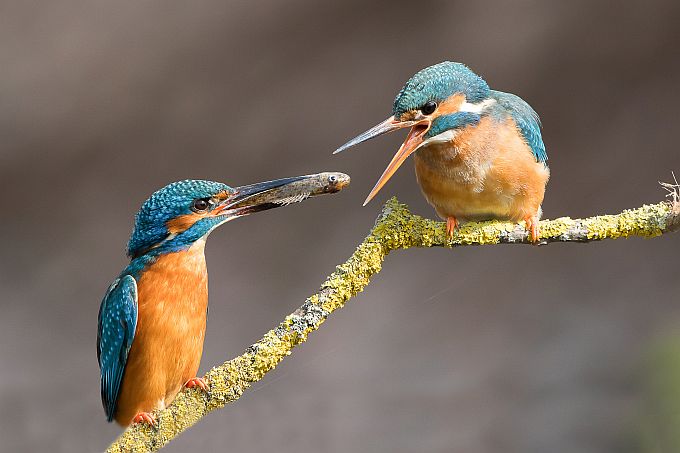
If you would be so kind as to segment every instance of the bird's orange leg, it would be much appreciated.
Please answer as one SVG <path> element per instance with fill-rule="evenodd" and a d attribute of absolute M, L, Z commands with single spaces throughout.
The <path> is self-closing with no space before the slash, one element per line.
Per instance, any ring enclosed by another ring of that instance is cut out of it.
<path fill-rule="evenodd" d="M 199 377 L 195 377 L 195 378 L 190 379 L 183 385 L 187 388 L 193 388 L 198 387 L 204 391 L 208 392 L 208 385 L 204 379 Z"/>
<path fill-rule="evenodd" d="M 539 223 L 538 219 L 534 216 L 529 216 L 524 219 L 526 226 L 526 228 L 529 232 L 529 237 L 532 243 L 538 243 L 540 235 Z"/>
<path fill-rule="evenodd" d="M 149 413 L 145 412 L 141 412 L 134 416 L 132 423 L 134 424 L 141 423 L 146 423 L 150 425 L 151 426 L 156 427 L 156 421 L 153 415 Z"/>
<path fill-rule="evenodd" d="M 447 219 L 446 227 L 447 233 L 447 237 L 452 240 L 455 230 L 459 227 L 459 223 L 456 217 L 450 216 Z"/>

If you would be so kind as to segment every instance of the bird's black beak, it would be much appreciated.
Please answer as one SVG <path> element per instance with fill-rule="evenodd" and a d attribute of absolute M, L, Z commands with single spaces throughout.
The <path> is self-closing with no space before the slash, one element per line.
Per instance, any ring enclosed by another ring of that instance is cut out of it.
<path fill-rule="evenodd" d="M 360 134 L 335 150 L 332 154 L 337 154 L 349 148 L 371 139 L 396 130 L 407 127 L 413 126 L 417 122 L 413 121 L 400 121 L 391 116 L 391 117 L 380 123 L 368 130 Z"/>
<path fill-rule="evenodd" d="M 252 184 L 238 187 L 216 208 L 221 215 L 226 215 L 230 217 L 237 217 L 299 202 L 311 197 L 340 191 L 349 184 L 350 180 L 348 175 L 341 173 L 328 172 L 310 175 L 286 178 Z"/>

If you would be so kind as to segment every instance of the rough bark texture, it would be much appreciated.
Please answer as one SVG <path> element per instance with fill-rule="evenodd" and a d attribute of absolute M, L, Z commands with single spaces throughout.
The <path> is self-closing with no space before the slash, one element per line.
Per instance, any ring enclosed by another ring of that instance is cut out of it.
<path fill-rule="evenodd" d="M 140 423 L 129 428 L 109 447 L 108 452 L 144 452 L 158 450 L 183 431 L 197 422 L 208 413 L 236 400 L 254 383 L 260 380 L 312 332 L 320 326 L 332 312 L 340 308 L 370 282 L 370 277 L 381 270 L 383 261 L 390 251 L 415 247 L 453 247 L 465 245 L 530 244 L 527 231 L 523 225 L 493 221 L 466 224 L 460 228 L 452 240 L 446 239 L 445 224 L 411 214 L 407 207 L 393 198 L 384 207 L 373 228 L 349 259 L 335 270 L 321 286 L 320 290 L 306 300 L 302 306 L 238 357 L 210 370 L 205 377 L 210 386 L 209 395 L 196 389 L 182 391 L 170 407 L 154 413 L 159 424 L 156 429 Z M 634 236 L 653 237 L 680 229 L 680 204 L 675 190 L 673 200 L 624 211 L 616 215 L 605 215 L 582 219 L 559 218 L 540 222 L 540 243 L 563 242 L 585 242 Z"/>

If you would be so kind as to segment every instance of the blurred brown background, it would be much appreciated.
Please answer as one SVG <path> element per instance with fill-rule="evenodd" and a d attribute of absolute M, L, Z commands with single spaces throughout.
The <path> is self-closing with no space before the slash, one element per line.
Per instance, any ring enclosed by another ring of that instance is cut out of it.
<path fill-rule="evenodd" d="M 202 371 L 238 354 L 302 302 L 367 233 L 384 201 L 393 193 L 422 215 L 435 216 L 420 194 L 408 162 L 368 208 L 360 205 L 405 134 L 393 134 L 332 158 L 333 148 L 389 115 L 394 94 L 415 70 L 446 59 L 467 63 L 495 88 L 522 95 L 541 114 L 552 173 L 544 206 L 545 217 L 611 213 L 664 197 L 656 181 L 680 170 L 677 142 L 680 69 L 680 4 L 676 1 L 613 2 L 573 1 L 418 2 L 204 1 L 86 2 L 0 1 L 0 193 L 2 198 L 0 290 L 0 451 L 100 452 L 119 434 L 119 427 L 106 423 L 100 402 L 95 343 L 97 308 L 107 286 L 126 263 L 124 251 L 136 209 L 150 193 L 174 179 L 203 178 L 238 184 L 326 170 L 349 172 L 354 182 L 344 193 L 236 221 L 213 233 L 208 246 L 211 304 Z M 170 444 L 166 451 L 293 452 L 359 452 L 572 453 L 638 451 L 636 441 L 643 394 L 641 365 L 650 346 L 679 325 L 678 235 L 649 240 L 610 241 L 598 244 L 415 250 L 392 254 L 374 282 L 241 400 L 212 415 Z"/>

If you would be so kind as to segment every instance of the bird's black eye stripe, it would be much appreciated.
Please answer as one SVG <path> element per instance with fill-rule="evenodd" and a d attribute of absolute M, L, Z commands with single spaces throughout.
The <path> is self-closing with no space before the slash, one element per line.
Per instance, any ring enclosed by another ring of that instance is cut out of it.
<path fill-rule="evenodd" d="M 196 199 L 192 202 L 192 206 L 191 207 L 192 211 L 199 213 L 207 211 L 211 206 L 213 203 L 211 199 L 209 198 L 199 198 L 201 199 Z"/>
<path fill-rule="evenodd" d="M 433 113 L 436 109 L 438 104 L 434 101 L 428 101 L 420 108 L 421 112 L 425 115 L 429 115 Z"/>

